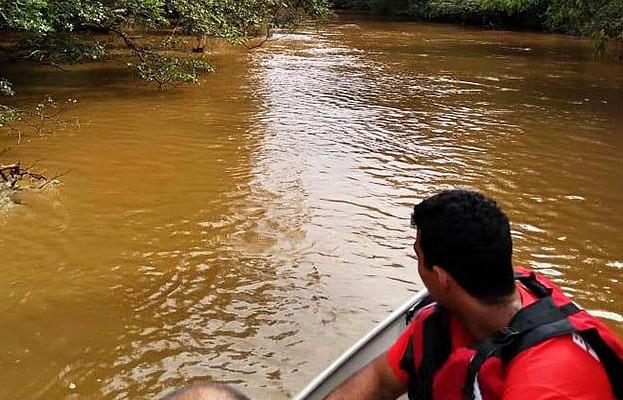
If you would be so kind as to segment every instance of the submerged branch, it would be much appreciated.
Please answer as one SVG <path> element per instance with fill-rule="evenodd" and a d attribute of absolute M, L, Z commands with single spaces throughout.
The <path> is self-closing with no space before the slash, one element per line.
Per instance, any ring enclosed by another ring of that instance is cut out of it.
<path fill-rule="evenodd" d="M 22 168 L 20 165 L 20 161 L 16 163 L 7 165 L 0 165 L 0 178 L 5 184 L 9 189 L 15 189 L 17 186 L 17 182 L 21 180 L 25 177 L 28 177 L 37 180 L 48 180 L 45 176 L 37 173 L 31 172 L 26 168 Z"/>
<path fill-rule="evenodd" d="M 246 41 L 242 41 L 243 46 L 248 50 L 251 50 L 256 49 L 264 45 L 269 39 L 271 35 L 271 30 L 267 29 L 265 37 L 260 42 L 253 45 L 249 46 Z"/>
<path fill-rule="evenodd" d="M 71 170 L 64 171 L 49 178 L 41 174 L 30 171 L 34 164 L 25 168 L 21 167 L 20 162 L 16 162 L 16 163 L 5 165 L 0 164 L 0 182 L 3 182 L 8 189 L 14 190 L 19 189 L 17 183 L 26 177 L 38 181 L 45 181 L 38 186 L 30 186 L 30 189 L 42 189 L 52 183 L 58 183 L 57 179 L 71 172 Z"/>
<path fill-rule="evenodd" d="M 50 61 L 46 64 L 57 69 L 64 72 L 69 72 L 69 70 L 58 64 L 52 61 Z"/>
<path fill-rule="evenodd" d="M 39 187 L 38 189 L 42 189 L 49 184 L 55 182 L 56 180 L 57 179 L 71 172 L 71 170 L 68 170 L 64 172 L 56 175 L 49 179 L 40 186 Z"/>

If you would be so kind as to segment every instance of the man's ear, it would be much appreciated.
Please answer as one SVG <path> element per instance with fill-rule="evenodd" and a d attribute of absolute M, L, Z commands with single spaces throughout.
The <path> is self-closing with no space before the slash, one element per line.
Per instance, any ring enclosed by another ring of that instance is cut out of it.
<path fill-rule="evenodd" d="M 450 290 L 453 286 L 455 282 L 452 276 L 441 266 L 436 265 L 431 269 L 434 273 L 439 286 L 442 290 L 446 291 Z"/>

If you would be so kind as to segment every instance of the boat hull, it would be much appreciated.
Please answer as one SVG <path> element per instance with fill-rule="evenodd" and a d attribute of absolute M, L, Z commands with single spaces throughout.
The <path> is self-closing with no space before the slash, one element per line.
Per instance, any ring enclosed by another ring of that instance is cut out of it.
<path fill-rule="evenodd" d="M 333 363 L 304 388 L 293 400 L 321 400 L 344 381 L 384 352 L 400 335 L 406 327 L 411 315 L 418 310 L 431 302 L 426 291 L 422 290 L 406 302 L 381 322 L 371 331 L 359 340 Z M 406 394 L 399 399 L 407 399 Z"/>

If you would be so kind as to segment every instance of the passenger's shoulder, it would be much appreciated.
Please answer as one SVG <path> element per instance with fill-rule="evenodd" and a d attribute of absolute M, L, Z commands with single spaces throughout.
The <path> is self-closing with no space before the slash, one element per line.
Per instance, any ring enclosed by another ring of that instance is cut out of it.
<path fill-rule="evenodd" d="M 549 364 L 554 368 L 566 369 L 569 367 L 563 362 L 570 362 L 579 363 L 588 368 L 600 367 L 601 365 L 596 355 L 590 346 L 577 334 L 566 335 L 549 339 L 541 343 L 518 354 L 511 362 L 508 367 L 513 368 L 519 365 L 537 364 L 542 366 Z"/>
<path fill-rule="evenodd" d="M 558 399 L 572 398 L 585 400 L 592 399 L 614 399 L 607 376 L 603 367 L 590 347 L 578 336 L 567 335 L 550 339 L 519 354 L 510 362 L 506 369 L 505 392 L 504 399 L 514 399 L 513 393 L 521 393 L 530 388 L 544 394 L 555 394 Z M 534 400 L 550 398 L 537 396 Z"/>

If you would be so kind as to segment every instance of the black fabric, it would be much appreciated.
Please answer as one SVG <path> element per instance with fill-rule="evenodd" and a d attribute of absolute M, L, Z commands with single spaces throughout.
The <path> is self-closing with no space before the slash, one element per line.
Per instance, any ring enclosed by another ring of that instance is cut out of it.
<path fill-rule="evenodd" d="M 516 280 L 520 281 L 523 285 L 535 295 L 540 298 L 548 296 L 552 294 L 552 289 L 548 288 L 536 279 L 536 276 L 534 272 L 527 274 L 515 272 L 514 276 Z"/>
<path fill-rule="evenodd" d="M 618 400 L 623 400 L 623 361 L 603 340 L 596 329 L 589 329 L 578 333 L 590 345 L 598 356 L 609 378 L 613 393 Z"/>
<path fill-rule="evenodd" d="M 560 311 L 564 314 L 568 316 L 572 315 L 580 311 L 582 311 L 582 309 L 574 303 L 573 302 L 569 302 L 569 303 L 559 307 Z"/>
<path fill-rule="evenodd" d="M 427 295 L 412 307 L 405 313 L 406 324 L 408 325 L 415 316 L 420 310 L 428 305 L 433 303 L 435 301 L 429 296 L 431 295 Z"/>
<path fill-rule="evenodd" d="M 408 341 L 406 349 L 400 362 L 400 368 L 408 374 L 409 378 L 409 396 L 415 396 L 417 391 L 418 382 L 418 378 L 415 368 L 415 366 L 413 336 L 411 336 Z M 427 295 L 404 314 L 407 326 L 417 314 L 421 310 L 428 305 L 434 302 L 431 297 Z"/>
<path fill-rule="evenodd" d="M 422 361 L 417 369 L 416 373 L 409 377 L 409 398 L 412 400 L 432 400 L 432 390 L 433 380 L 436 373 L 443 365 L 449 356 L 451 351 L 451 341 L 449 325 L 449 316 L 443 308 L 436 306 L 435 311 L 424 321 L 423 332 L 424 343 L 423 344 Z"/>
<path fill-rule="evenodd" d="M 413 344 L 413 337 L 411 336 L 408 341 L 406 349 L 400 362 L 400 368 L 406 372 L 410 374 L 415 373 L 415 364 Z"/>
<path fill-rule="evenodd" d="M 559 307 L 555 305 L 551 296 L 545 296 L 534 303 L 522 309 L 511 319 L 509 326 L 497 332 L 491 337 L 472 346 L 477 352 L 469 365 L 463 392 L 470 399 L 474 398 L 473 388 L 475 379 L 478 371 L 487 358 L 494 356 L 500 356 L 504 365 L 508 364 L 513 358 L 523 351 L 547 340 L 554 337 L 566 335 L 576 332 L 576 329 L 567 317 L 582 310 L 572 302 Z M 617 399 L 623 400 L 623 382 L 620 377 L 623 377 L 623 361 L 601 338 L 596 330 L 589 330 L 580 333 L 596 352 L 605 368 Z"/>
<path fill-rule="evenodd" d="M 505 364 L 522 351 L 552 337 L 573 333 L 575 329 L 567 319 L 568 313 L 576 311 L 571 307 L 566 307 L 564 313 L 559 307 L 555 305 L 551 296 L 545 296 L 528 306 L 523 308 L 514 315 L 508 326 L 498 331 L 485 340 L 469 345 L 477 352 L 469 364 L 463 390 L 464 395 L 470 399 L 474 399 L 474 383 L 479 370 L 487 359 L 493 356 L 500 356 Z"/>
<path fill-rule="evenodd" d="M 547 296 L 542 298 L 518 311 L 509 322 L 508 326 L 522 334 L 542 325 L 547 324 L 566 318 L 567 315 L 561 311 L 557 305 L 555 305 L 551 296 Z"/>
<path fill-rule="evenodd" d="M 499 354 L 500 348 L 499 344 L 495 342 L 491 337 L 478 343 L 474 346 L 476 353 L 468 366 L 465 382 L 462 390 L 465 397 L 469 399 L 475 399 L 475 394 L 473 388 L 478 372 L 486 360 L 492 356 Z"/>
<path fill-rule="evenodd" d="M 519 335 L 513 342 L 506 346 L 501 351 L 501 356 L 504 364 L 509 363 L 511 359 L 521 352 L 546 340 L 555 337 L 573 333 L 575 329 L 567 317 L 582 310 L 572 302 L 566 304 L 560 307 L 556 307 L 550 297 L 545 297 L 542 301 L 549 299 L 552 303 L 547 306 L 557 308 L 557 313 L 550 310 L 536 314 L 519 316 L 522 310 L 513 319 L 527 319 L 536 318 L 536 321 L 543 323 L 529 329 L 526 333 Z M 557 314 L 560 318 L 558 319 L 552 318 Z M 542 317 L 549 317 L 549 320 Z"/>
<path fill-rule="evenodd" d="M 407 372 L 409 377 L 408 388 L 408 393 L 410 400 L 416 397 L 419 380 L 415 368 L 413 337 L 411 336 L 408 341 L 406 349 L 400 363 L 400 367 L 403 371 Z"/>
<path fill-rule="evenodd" d="M 529 332 L 519 336 L 506 346 L 502 347 L 500 351 L 500 355 L 504 365 L 508 364 L 514 357 L 523 351 L 547 340 L 554 337 L 571 334 L 576 330 L 571 323 L 566 319 L 562 319 L 535 328 Z"/>

